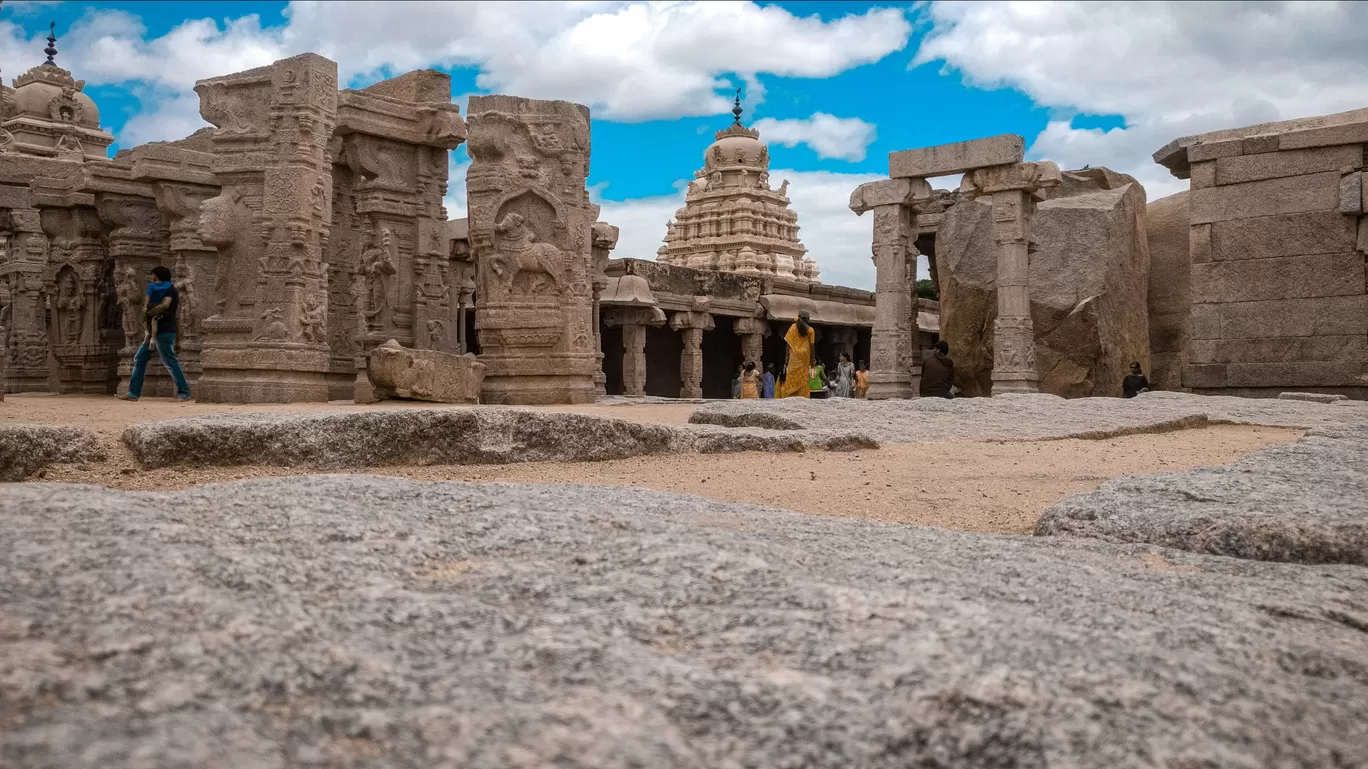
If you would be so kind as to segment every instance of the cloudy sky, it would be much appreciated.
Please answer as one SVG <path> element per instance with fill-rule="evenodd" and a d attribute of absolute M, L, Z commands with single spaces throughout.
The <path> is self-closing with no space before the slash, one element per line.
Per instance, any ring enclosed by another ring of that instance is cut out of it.
<path fill-rule="evenodd" d="M 1071 3 L 927 2 L 900 5 L 853 2 L 290 2 L 4 2 L 0 7 L 0 71 L 7 81 L 41 61 L 49 20 L 57 23 L 59 62 L 85 81 L 119 147 L 182 137 L 203 125 L 192 89 L 194 80 L 249 68 L 311 50 L 336 60 L 348 84 L 357 88 L 410 69 L 433 66 L 453 74 L 453 99 L 464 108 L 467 95 L 496 92 L 589 104 L 594 115 L 590 184 L 606 220 L 623 228 L 617 255 L 651 259 L 715 129 L 726 127 L 733 89 L 743 87 L 746 118 L 771 145 L 773 182 L 787 178 L 804 240 L 827 282 L 871 288 L 870 217 L 858 218 L 845 208 L 852 188 L 887 174 L 887 152 L 1010 132 L 1026 137 L 1030 159 L 1051 159 L 1064 168 L 1104 165 L 1136 176 L 1154 199 L 1186 188 L 1149 160 L 1152 152 L 1175 137 L 1223 128 L 1368 106 L 1368 58 L 1364 54 L 1368 2 Z M 453 153 L 451 216 L 463 215 L 464 150 Z"/>

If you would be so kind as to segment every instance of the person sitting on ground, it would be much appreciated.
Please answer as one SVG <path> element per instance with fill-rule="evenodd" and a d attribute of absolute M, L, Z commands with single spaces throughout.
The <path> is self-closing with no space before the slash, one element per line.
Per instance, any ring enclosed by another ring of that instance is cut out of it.
<path fill-rule="evenodd" d="M 923 397 L 937 397 L 949 399 L 954 397 L 952 391 L 954 383 L 954 362 L 949 356 L 950 347 L 946 341 L 940 340 L 935 344 L 933 349 L 923 352 L 922 373 L 919 394 Z"/>
<path fill-rule="evenodd" d="M 1140 362 L 1133 362 L 1130 367 L 1130 374 L 1123 379 L 1123 398 L 1132 398 L 1143 392 L 1148 392 L 1151 386 L 1147 379 L 1142 373 Z"/>
<path fill-rule="evenodd" d="M 775 390 L 776 380 L 774 363 L 766 364 L 762 382 L 763 386 L 762 394 L 762 398 L 767 399 L 773 399 L 775 396 Z"/>
<path fill-rule="evenodd" d="M 866 399 L 869 387 L 869 374 L 866 361 L 859 361 L 855 375 L 855 397 L 859 399 Z"/>
<path fill-rule="evenodd" d="M 760 398 L 761 383 L 759 374 L 756 368 L 756 363 L 747 361 L 744 366 L 741 380 L 740 399 L 756 399 Z"/>
<path fill-rule="evenodd" d="M 167 369 L 174 381 L 177 400 L 190 400 L 191 396 L 188 384 L 175 352 L 177 329 L 176 315 L 180 304 L 179 294 L 172 280 L 171 270 L 163 266 L 155 266 L 150 272 L 154 279 L 147 288 L 144 306 L 147 335 L 135 354 L 127 392 L 121 396 L 124 400 L 136 401 L 140 398 L 147 367 L 153 345 L 161 362 Z"/>

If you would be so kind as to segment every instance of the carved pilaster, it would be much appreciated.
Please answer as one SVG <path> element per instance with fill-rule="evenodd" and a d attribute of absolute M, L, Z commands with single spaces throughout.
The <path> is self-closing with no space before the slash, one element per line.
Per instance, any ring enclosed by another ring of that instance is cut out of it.
<path fill-rule="evenodd" d="M 180 296 L 180 307 L 178 315 L 178 333 L 179 359 L 188 381 L 195 386 L 202 372 L 203 321 L 218 312 L 218 303 L 214 292 L 217 261 L 217 252 L 202 241 L 198 231 L 201 205 L 219 192 L 216 188 L 203 185 L 171 182 L 155 182 L 153 186 L 158 206 L 169 224 L 171 257 L 174 261 L 173 274 Z"/>
<path fill-rule="evenodd" d="M 117 353 L 123 343 L 120 323 L 116 321 L 117 306 L 112 283 L 113 267 L 104 245 L 101 219 L 95 209 L 88 206 L 42 207 L 41 223 L 50 245 L 46 279 L 50 325 L 49 341 L 56 362 L 55 387 L 58 392 L 103 394 L 109 392 L 117 364 Z"/>
<path fill-rule="evenodd" d="M 600 315 L 601 315 L 600 301 L 602 293 L 608 284 L 604 270 L 608 263 L 612 249 L 616 246 L 619 236 L 619 228 L 603 222 L 595 222 L 591 229 L 591 244 L 593 264 L 592 271 L 593 319 L 592 324 L 597 361 L 597 367 L 594 377 L 596 392 L 601 397 L 606 395 L 606 379 L 602 365 L 604 357 L 602 345 Z"/>
<path fill-rule="evenodd" d="M 701 398 L 703 373 L 702 342 L 703 333 L 715 327 L 714 319 L 709 312 L 709 302 L 707 297 L 695 297 L 690 312 L 675 312 L 670 319 L 670 327 L 680 332 L 683 345 L 681 356 L 681 398 Z"/>
<path fill-rule="evenodd" d="M 134 355 L 146 336 L 143 315 L 143 294 L 152 267 L 160 265 L 171 266 L 167 248 L 168 234 L 164 219 L 153 198 L 115 193 L 98 193 L 95 198 L 100 217 L 106 228 L 110 255 L 112 259 L 124 333 L 124 346 L 119 350 L 118 377 L 118 393 L 125 393 L 133 367 Z M 142 395 L 167 396 L 174 394 L 174 387 L 164 367 L 149 366 Z"/>
<path fill-rule="evenodd" d="M 628 397 L 643 397 L 645 393 L 647 371 L 645 351 L 646 341 L 646 326 L 659 325 L 665 322 L 664 313 L 654 307 L 625 307 L 615 306 L 604 309 L 603 320 L 606 326 L 620 326 L 622 330 L 622 371 L 624 395 Z"/>
<path fill-rule="evenodd" d="M 7 389 L 10 393 L 48 391 L 48 361 L 49 351 L 46 312 L 47 293 L 45 280 L 48 261 L 48 237 L 41 231 L 39 211 L 32 208 L 16 208 L 9 211 L 11 234 L 7 245 L 8 257 L 0 266 L 0 276 L 9 292 L 5 324 L 8 328 L 8 345 Z"/>
<path fill-rule="evenodd" d="M 1029 228 L 1035 205 L 1036 194 L 1060 183 L 1059 168 L 1049 161 L 988 167 L 965 173 L 960 190 L 968 198 L 990 196 L 992 203 L 994 238 L 997 244 L 997 316 L 994 328 L 993 394 L 1038 392 L 1029 280 Z"/>
<path fill-rule="evenodd" d="M 753 362 L 762 369 L 763 347 L 764 339 L 772 334 L 769 324 L 766 320 L 758 318 L 739 318 L 733 322 L 733 332 L 742 337 L 742 349 L 744 361 Z"/>

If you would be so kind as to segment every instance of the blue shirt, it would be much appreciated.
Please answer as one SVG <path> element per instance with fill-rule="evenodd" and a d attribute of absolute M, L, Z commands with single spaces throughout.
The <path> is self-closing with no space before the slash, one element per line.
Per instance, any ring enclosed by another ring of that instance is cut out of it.
<path fill-rule="evenodd" d="M 762 398 L 770 399 L 774 398 L 775 384 L 775 375 L 767 371 L 763 377 L 763 381 Z"/>
<path fill-rule="evenodd" d="M 157 334 L 176 333 L 177 329 L 176 318 L 179 302 L 178 292 L 173 283 L 156 281 L 150 283 L 146 291 L 149 309 L 156 306 L 166 298 L 170 298 L 170 305 L 168 309 L 156 318 Z"/>

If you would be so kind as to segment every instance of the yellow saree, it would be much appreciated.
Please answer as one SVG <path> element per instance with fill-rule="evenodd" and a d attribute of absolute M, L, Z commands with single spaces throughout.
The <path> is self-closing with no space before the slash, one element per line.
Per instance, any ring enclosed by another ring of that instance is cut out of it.
<path fill-rule="evenodd" d="M 796 321 L 787 331 L 785 338 L 788 348 L 787 373 L 784 381 L 778 385 L 775 398 L 791 397 L 809 397 L 809 370 L 812 365 L 812 354 L 815 341 L 815 330 L 809 327 L 806 334 L 800 332 Z"/>

